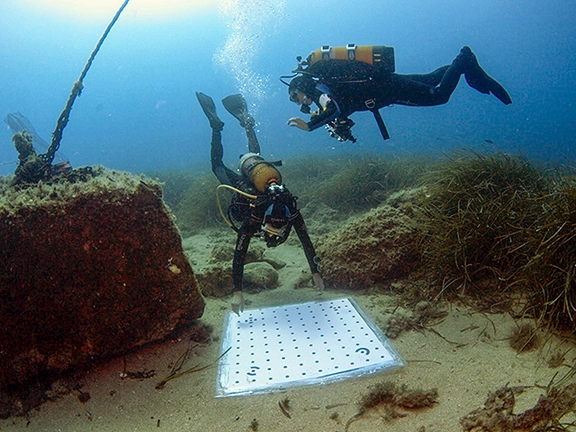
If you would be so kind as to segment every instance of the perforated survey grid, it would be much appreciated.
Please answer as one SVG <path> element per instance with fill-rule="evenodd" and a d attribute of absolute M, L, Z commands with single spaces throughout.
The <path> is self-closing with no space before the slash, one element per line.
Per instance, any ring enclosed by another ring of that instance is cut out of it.
<path fill-rule="evenodd" d="M 403 366 L 402 360 L 383 334 L 378 330 L 350 298 L 252 310 L 246 311 L 239 317 L 232 313 L 228 315 L 223 338 L 222 351 L 232 348 L 219 362 L 217 396 L 230 396 L 240 394 L 266 392 L 283 389 L 289 386 L 328 382 L 391 368 Z"/>

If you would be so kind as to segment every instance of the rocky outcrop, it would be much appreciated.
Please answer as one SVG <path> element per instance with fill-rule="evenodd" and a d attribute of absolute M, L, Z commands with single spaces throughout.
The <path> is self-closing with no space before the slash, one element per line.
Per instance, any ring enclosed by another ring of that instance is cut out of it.
<path fill-rule="evenodd" d="M 232 278 L 232 264 L 234 257 L 234 238 L 227 238 L 212 247 L 207 264 L 199 267 L 197 272 L 198 284 L 204 296 L 223 297 L 232 294 L 233 283 Z M 248 250 L 245 261 L 243 280 L 244 291 L 253 293 L 277 287 L 279 278 L 278 270 L 286 266 L 285 262 L 270 257 L 266 254 L 263 246 L 253 242 Z"/>
<path fill-rule="evenodd" d="M 405 277 L 414 270 L 419 262 L 419 257 L 415 235 L 415 227 L 411 218 L 412 212 L 408 196 L 396 194 L 390 197 L 386 203 L 356 218 L 351 219 L 339 228 L 324 237 L 318 248 L 318 254 L 321 258 L 322 273 L 325 283 L 329 287 L 353 289 L 366 289 L 378 285 L 390 283 L 397 279 Z"/>
<path fill-rule="evenodd" d="M 51 182 L 17 188 L 1 183 L 0 220 L 0 346 L 0 392 L 25 386 L 27 382 L 41 382 L 69 371 L 85 368 L 98 359 L 113 356 L 166 337 L 179 327 L 201 316 L 204 309 L 204 301 L 198 290 L 194 273 L 182 249 L 180 237 L 170 212 L 163 203 L 160 186 L 151 180 L 100 168 L 87 168 Z"/>

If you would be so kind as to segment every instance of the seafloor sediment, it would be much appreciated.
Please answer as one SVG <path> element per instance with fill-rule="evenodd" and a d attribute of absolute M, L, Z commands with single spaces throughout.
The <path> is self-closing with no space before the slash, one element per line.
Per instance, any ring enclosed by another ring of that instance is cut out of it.
<path fill-rule="evenodd" d="M 437 320 L 419 321 L 425 325 L 404 328 L 390 340 L 407 364 L 405 368 L 392 373 L 375 374 L 326 385 L 290 388 L 281 393 L 215 399 L 217 368 L 212 364 L 220 354 L 224 317 L 230 311 L 229 298 L 208 297 L 201 324 L 212 329 L 211 335 L 199 337 L 197 328 L 186 330 L 171 340 L 149 346 L 99 365 L 83 378 L 78 389 L 43 405 L 25 418 L 12 418 L 0 422 L 1 430 L 76 430 L 99 431 L 135 430 L 208 431 L 294 431 L 311 430 L 344 432 L 348 422 L 361 411 L 364 398 L 382 383 L 391 383 L 395 388 L 408 390 L 437 391 L 437 400 L 424 408 L 391 407 L 384 403 L 375 405 L 348 425 L 348 431 L 413 431 L 432 432 L 460 431 L 472 421 L 485 422 L 508 421 L 537 406 L 539 398 L 545 397 L 550 383 L 558 384 L 571 375 L 574 345 L 570 340 L 542 335 L 541 344 L 530 351 L 518 352 L 510 346 L 510 338 L 518 324 L 509 314 L 479 312 L 467 305 L 441 302 L 435 305 L 435 310 L 444 312 Z M 392 318 L 404 320 L 418 317 L 421 311 L 399 304 L 400 296 L 391 291 L 371 290 L 328 290 L 320 294 L 302 277 L 308 266 L 298 245 L 289 244 L 264 253 L 271 259 L 280 259 L 287 264 L 279 271 L 279 284 L 277 288 L 246 294 L 247 309 L 351 296 L 381 328 L 385 329 Z M 212 250 L 228 240 L 220 230 L 209 230 L 184 239 L 184 248 L 199 268 L 210 261 Z M 516 389 L 513 411 L 491 410 L 494 404 L 486 403 L 492 394 L 506 395 L 508 388 Z M 183 372 L 195 369 L 202 370 L 183 374 L 158 386 L 176 370 Z M 278 404 L 289 399 L 290 419 L 283 413 Z M 409 281 L 398 280 L 393 285 L 398 292 Z M 574 421 L 573 414 L 568 413 L 561 421 Z M 565 362 L 550 362 L 563 353 Z M 477 414 L 483 406 L 488 410 Z"/>
<path fill-rule="evenodd" d="M 239 431 L 269 430 L 376 431 L 408 431 L 412 432 L 544 430 L 551 427 L 569 427 L 574 420 L 574 339 L 549 332 L 529 316 L 520 316 L 517 310 L 487 309 L 481 299 L 432 295 L 415 253 L 409 189 L 390 196 L 376 209 L 349 217 L 327 206 L 313 204 L 302 209 L 313 240 L 323 255 L 328 289 L 321 293 L 314 289 L 305 258 L 296 235 L 276 249 L 262 249 L 256 239 L 252 242 L 250 262 L 267 271 L 255 271 L 252 287 L 245 293 L 247 309 L 351 296 L 387 335 L 408 365 L 397 372 L 370 375 L 321 386 L 288 388 L 285 392 L 230 398 L 214 398 L 216 382 L 215 362 L 222 351 L 221 337 L 225 315 L 229 313 L 230 263 L 235 236 L 229 228 L 197 229 L 182 240 L 183 247 L 207 297 L 205 313 L 199 322 L 165 342 L 157 343 L 99 365 L 79 381 L 72 393 L 59 395 L 54 388 L 54 402 L 44 404 L 25 419 L 13 418 L 0 423 L 4 430 L 17 430 L 25 426 L 47 431 L 55 425 L 62 430 L 145 430 L 161 428 L 178 431 L 198 430 Z M 346 254 L 346 248 L 352 247 L 354 253 Z M 272 276 L 263 277 L 273 267 Z"/>

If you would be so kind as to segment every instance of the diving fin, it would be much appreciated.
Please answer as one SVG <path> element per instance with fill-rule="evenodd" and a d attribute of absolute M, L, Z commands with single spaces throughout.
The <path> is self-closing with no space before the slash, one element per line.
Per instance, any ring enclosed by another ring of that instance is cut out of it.
<path fill-rule="evenodd" d="M 484 71 L 482 69 L 465 73 L 465 79 L 469 86 L 484 94 L 489 94 L 491 93 L 506 105 L 511 104 L 512 102 L 511 98 L 502 85 L 492 78 Z"/>
<path fill-rule="evenodd" d="M 255 123 L 254 119 L 248 112 L 247 106 L 246 102 L 244 98 L 241 94 L 236 94 L 225 97 L 222 101 L 222 103 L 228 112 L 238 119 L 242 127 L 254 127 Z"/>
<path fill-rule="evenodd" d="M 504 87 L 486 73 L 480 66 L 475 55 L 468 46 L 463 47 L 459 56 L 463 56 L 464 60 L 464 73 L 466 81 L 469 86 L 484 94 L 489 94 L 491 93 L 506 105 L 511 104 L 512 102 L 511 98 Z"/>
<path fill-rule="evenodd" d="M 209 120 L 211 128 L 220 132 L 223 128 L 224 124 L 219 118 L 217 114 L 215 105 L 213 99 L 209 96 L 200 92 L 196 92 L 196 95 L 202 109 L 206 116 Z"/>

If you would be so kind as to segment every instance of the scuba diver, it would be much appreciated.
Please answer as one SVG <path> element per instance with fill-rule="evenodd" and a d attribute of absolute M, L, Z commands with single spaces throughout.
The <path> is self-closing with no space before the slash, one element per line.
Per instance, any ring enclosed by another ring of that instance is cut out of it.
<path fill-rule="evenodd" d="M 225 166 L 222 161 L 223 153 L 221 134 L 224 124 L 217 115 L 215 104 L 211 97 L 200 92 L 195 92 L 203 111 L 209 120 L 212 129 L 211 156 L 212 170 L 221 183 L 220 188 L 224 187 L 234 191 L 235 195 L 228 209 L 228 217 L 223 216 L 225 221 L 237 232 L 237 238 L 232 267 L 233 279 L 233 291 L 232 310 L 238 315 L 244 310 L 243 283 L 244 262 L 251 238 L 256 235 L 264 239 L 268 247 L 275 247 L 285 242 L 294 226 L 303 247 L 313 278 L 314 284 L 318 290 L 324 290 L 324 283 L 319 271 L 319 260 L 307 231 L 303 217 L 297 207 L 296 199 L 283 184 L 281 175 L 276 168 L 282 162 L 267 162 L 260 155 L 260 146 L 254 130 L 255 123 L 253 118 L 248 112 L 245 100 L 241 94 L 227 96 L 222 102 L 227 111 L 239 120 L 247 135 L 249 152 L 240 158 L 237 173 Z M 233 221 L 240 223 L 238 228 Z"/>
<path fill-rule="evenodd" d="M 297 74 L 289 83 L 282 81 L 289 86 L 289 96 L 291 101 L 301 106 L 301 111 L 312 115 L 308 122 L 298 117 L 293 117 L 288 120 L 288 125 L 306 131 L 312 131 L 324 125 L 332 136 L 341 141 L 357 142 L 350 131 L 354 123 L 348 116 L 357 111 L 371 111 L 374 115 L 384 140 L 390 138 L 378 109 L 395 104 L 414 106 L 432 106 L 444 104 L 448 102 L 463 74 L 469 86 L 484 94 L 492 94 L 506 105 L 513 102 L 502 85 L 488 75 L 480 66 L 475 55 L 468 46 L 464 46 L 458 55 L 450 65 L 443 66 L 428 74 L 401 75 L 394 72 L 394 57 L 393 48 L 381 46 L 357 46 L 351 43 L 345 47 L 333 47 L 326 46 L 310 54 L 304 62 L 298 57 L 299 65 L 293 72 Z M 313 103 L 319 108 L 315 113 L 309 108 Z"/>

